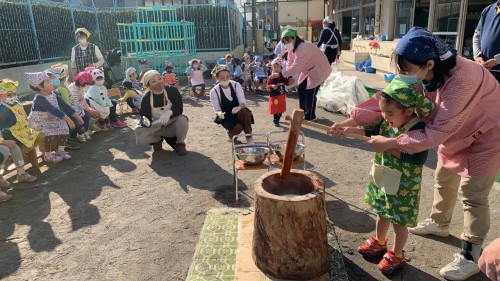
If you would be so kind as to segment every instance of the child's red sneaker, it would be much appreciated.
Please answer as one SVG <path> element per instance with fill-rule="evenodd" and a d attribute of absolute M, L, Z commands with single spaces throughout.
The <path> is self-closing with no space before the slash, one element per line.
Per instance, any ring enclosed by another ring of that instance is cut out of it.
<path fill-rule="evenodd" d="M 384 274 L 389 274 L 393 273 L 396 269 L 402 266 L 406 263 L 406 261 L 404 257 L 404 250 L 403 253 L 403 257 L 401 258 L 396 257 L 394 252 L 390 249 L 383 257 L 383 259 L 379 262 L 378 267 L 380 271 Z"/>
<path fill-rule="evenodd" d="M 364 256 L 365 257 L 370 258 L 382 255 L 386 252 L 387 252 L 387 238 L 384 240 L 386 241 L 385 245 L 380 245 L 375 237 L 370 237 L 369 239 L 365 241 L 365 243 L 361 245 L 357 248 L 358 252 Z"/>

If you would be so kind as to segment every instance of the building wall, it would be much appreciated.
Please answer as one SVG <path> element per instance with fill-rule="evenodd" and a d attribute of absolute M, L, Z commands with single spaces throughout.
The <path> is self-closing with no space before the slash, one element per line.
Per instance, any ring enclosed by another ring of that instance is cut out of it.
<path fill-rule="evenodd" d="M 288 25 L 296 26 L 300 19 L 306 23 L 307 19 L 312 20 L 319 19 L 323 19 L 325 11 L 324 0 L 313 0 L 306 2 L 301 2 L 279 3 L 279 25 Z"/>
<path fill-rule="evenodd" d="M 37 72 L 44 71 L 51 68 L 51 66 L 59 62 L 52 62 L 50 63 L 39 64 L 33 65 L 29 65 L 25 66 L 8 68 L 4 69 L 0 69 L 0 77 L 4 77 L 20 81 L 17 91 L 18 94 L 22 94 L 26 93 L 33 92 L 29 87 L 28 83 L 26 81 L 24 72 Z M 62 63 L 70 65 L 72 61 L 61 61 Z"/>

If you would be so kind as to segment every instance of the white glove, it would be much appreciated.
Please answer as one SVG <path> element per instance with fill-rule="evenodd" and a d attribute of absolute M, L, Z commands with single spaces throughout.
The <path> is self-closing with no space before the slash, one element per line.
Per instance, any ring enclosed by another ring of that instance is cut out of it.
<path fill-rule="evenodd" d="M 171 115 L 172 117 L 173 112 L 170 110 L 169 110 L 165 112 L 160 116 L 159 121 L 161 124 L 166 125 L 170 119 Z"/>
<path fill-rule="evenodd" d="M 237 114 L 239 112 L 241 108 L 238 106 L 239 107 L 234 107 L 232 110 L 232 114 Z"/>
<path fill-rule="evenodd" d="M 224 119 L 225 117 L 223 112 L 222 111 L 218 111 L 217 113 L 216 111 L 216 115 L 221 119 Z"/>

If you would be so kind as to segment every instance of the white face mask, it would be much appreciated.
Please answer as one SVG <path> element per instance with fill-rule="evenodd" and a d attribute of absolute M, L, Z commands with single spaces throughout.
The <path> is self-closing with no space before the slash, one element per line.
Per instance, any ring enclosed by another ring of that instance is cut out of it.
<path fill-rule="evenodd" d="M 87 39 L 85 38 L 82 38 L 78 39 L 78 41 L 80 44 L 84 44 L 87 43 Z"/>
<path fill-rule="evenodd" d="M 286 45 L 285 43 L 285 47 L 288 51 L 292 51 L 294 47 L 294 44 L 292 43 L 287 43 Z"/>
<path fill-rule="evenodd" d="M 230 82 L 229 80 L 227 81 L 219 81 L 219 84 L 224 87 L 225 87 L 229 86 Z"/>
<path fill-rule="evenodd" d="M 193 64 L 193 68 L 197 69 L 199 66 L 199 64 Z"/>
<path fill-rule="evenodd" d="M 96 80 L 95 83 L 96 85 L 100 86 L 104 85 L 104 82 L 106 81 L 102 80 Z"/>

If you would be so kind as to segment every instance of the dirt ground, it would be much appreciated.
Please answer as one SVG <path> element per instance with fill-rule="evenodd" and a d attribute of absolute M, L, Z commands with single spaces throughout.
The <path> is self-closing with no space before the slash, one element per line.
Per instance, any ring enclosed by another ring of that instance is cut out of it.
<path fill-rule="evenodd" d="M 185 280 L 206 213 L 209 209 L 229 205 L 234 201 L 231 148 L 222 128 L 212 122 L 214 115 L 207 97 L 199 99 L 185 96 L 185 114 L 190 118 L 190 128 L 187 141 L 188 156 L 179 157 L 164 144 L 165 151 L 153 153 L 148 146 L 136 146 L 133 131 L 128 127 L 94 135 L 92 142 L 82 145 L 82 150 L 72 153 L 73 159 L 67 162 L 43 166 L 43 172 L 36 184 L 13 184 L 14 200 L 0 205 L 0 280 Z M 365 208 L 363 202 L 364 187 L 373 154 L 367 146 L 356 141 L 333 139 L 318 130 L 303 128 L 306 138 L 306 152 L 307 168 L 321 175 L 326 183 L 328 216 L 335 223 L 350 280 L 440 280 L 439 269 L 452 260 L 452 254 L 459 250 L 463 214 L 460 202 L 456 205 L 450 238 L 419 237 L 411 235 L 406 249 L 409 263 L 405 268 L 388 277 L 378 272 L 375 261 L 365 261 L 354 249 L 372 234 L 375 226 L 374 216 Z M 254 133 L 273 131 L 272 117 L 267 114 L 267 98 L 248 95 L 248 104 L 255 116 Z M 424 170 L 420 215 L 422 220 L 428 216 L 432 201 L 433 169 L 437 162 L 433 151 Z M 240 172 L 240 180 L 242 208 L 253 205 L 252 182 L 265 171 Z M 486 243 L 500 236 L 500 227 L 496 222 L 500 221 L 500 191 L 494 190 L 490 194 L 491 228 Z M 319 109 L 320 123 L 329 124 L 344 118 Z M 289 112 L 298 106 L 297 94 L 288 98 Z M 134 116 L 124 115 L 123 119 L 132 127 L 134 123 Z M 484 275 L 479 274 L 469 280 L 487 280 Z"/>

